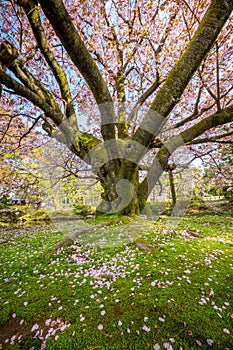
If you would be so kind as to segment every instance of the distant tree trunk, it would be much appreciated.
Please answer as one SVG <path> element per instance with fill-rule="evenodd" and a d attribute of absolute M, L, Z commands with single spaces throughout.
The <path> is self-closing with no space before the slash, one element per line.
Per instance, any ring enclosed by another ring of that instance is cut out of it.
<path fill-rule="evenodd" d="M 176 204 L 177 197 L 176 196 L 176 192 L 174 180 L 173 171 L 176 167 L 174 164 L 169 164 L 168 166 L 168 170 L 169 180 L 170 188 L 172 200 L 172 207 L 173 209 Z"/>

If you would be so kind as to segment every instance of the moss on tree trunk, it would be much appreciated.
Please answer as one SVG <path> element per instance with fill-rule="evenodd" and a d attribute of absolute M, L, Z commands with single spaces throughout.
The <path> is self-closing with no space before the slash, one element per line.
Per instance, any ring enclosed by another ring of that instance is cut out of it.
<path fill-rule="evenodd" d="M 96 211 L 97 215 L 106 214 L 129 215 L 131 216 L 141 214 L 142 206 L 145 201 L 140 195 L 139 188 L 139 170 L 138 166 L 134 163 L 128 160 L 119 160 L 120 165 L 114 175 L 110 177 L 107 172 L 105 177 L 103 177 L 104 171 L 102 168 L 101 177 L 101 184 L 103 189 L 102 200 L 98 206 Z"/>

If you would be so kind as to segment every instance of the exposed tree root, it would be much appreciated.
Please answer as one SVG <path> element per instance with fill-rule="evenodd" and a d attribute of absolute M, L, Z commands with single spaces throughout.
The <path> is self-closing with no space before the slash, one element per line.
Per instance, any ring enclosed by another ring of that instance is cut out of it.
<path fill-rule="evenodd" d="M 97 230 L 98 229 L 111 226 L 122 225 L 124 226 L 128 233 L 133 233 L 133 240 L 135 244 L 138 249 L 143 250 L 149 253 L 151 253 L 153 249 L 150 248 L 152 248 L 143 238 L 143 240 L 139 238 L 137 234 L 135 235 L 138 229 L 147 226 L 136 220 L 136 221 L 132 222 L 130 218 L 129 219 L 128 223 L 125 216 L 123 221 L 121 217 L 117 218 L 112 218 L 108 221 L 107 221 L 93 225 L 87 226 L 83 226 L 73 232 L 68 236 L 65 237 L 61 240 L 56 243 L 53 247 L 54 251 L 52 252 L 55 253 L 60 249 L 67 246 L 71 245 L 76 241 L 77 241 L 80 235 L 86 233 Z"/>
<path fill-rule="evenodd" d="M 76 239 L 80 234 L 88 232 L 92 230 L 98 229 L 104 227 L 110 226 L 111 225 L 122 224 L 122 222 L 120 218 L 115 218 L 108 221 L 106 221 L 95 225 L 85 226 L 80 227 L 79 229 L 74 231 L 71 235 L 65 237 L 61 240 L 56 243 L 53 247 L 56 253 L 56 251 L 65 246 L 67 246 L 73 244 L 76 240 Z"/>

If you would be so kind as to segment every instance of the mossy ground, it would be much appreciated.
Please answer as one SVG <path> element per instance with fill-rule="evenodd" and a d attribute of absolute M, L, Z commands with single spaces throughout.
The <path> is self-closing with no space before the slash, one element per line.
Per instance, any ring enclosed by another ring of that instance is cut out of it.
<path fill-rule="evenodd" d="M 51 247 L 64 236 L 64 226 L 60 228 L 46 225 L 5 229 L 1 231 L 1 285 L 0 348 L 9 349 L 101 349 L 174 349 L 233 349 L 233 252 L 232 219 L 229 213 L 216 215 L 212 213 L 204 213 L 181 218 L 163 219 L 155 222 L 143 220 L 133 223 L 111 226 L 94 230 L 90 224 L 90 231 L 77 238 L 77 243 L 62 249 L 55 254 L 51 254 Z M 150 252 L 138 249 L 135 243 L 139 241 L 150 247 Z"/>

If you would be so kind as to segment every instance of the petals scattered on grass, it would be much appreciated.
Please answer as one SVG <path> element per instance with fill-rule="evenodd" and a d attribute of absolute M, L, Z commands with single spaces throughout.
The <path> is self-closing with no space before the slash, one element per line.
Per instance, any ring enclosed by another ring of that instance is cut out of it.
<path fill-rule="evenodd" d="M 38 324 L 34 324 L 31 329 L 31 332 L 33 332 L 38 329 L 39 329 L 39 325 Z"/>
<path fill-rule="evenodd" d="M 145 325 L 141 328 L 146 332 L 150 332 L 150 327 L 148 327 Z"/>
<path fill-rule="evenodd" d="M 153 350 L 160 350 L 160 348 L 159 344 L 155 344 L 153 347 Z"/>
<path fill-rule="evenodd" d="M 202 347 L 202 342 L 198 340 L 196 340 L 196 344 L 200 347 Z"/>
<path fill-rule="evenodd" d="M 224 328 L 223 331 L 225 334 L 230 334 L 230 331 L 226 328 Z"/>

